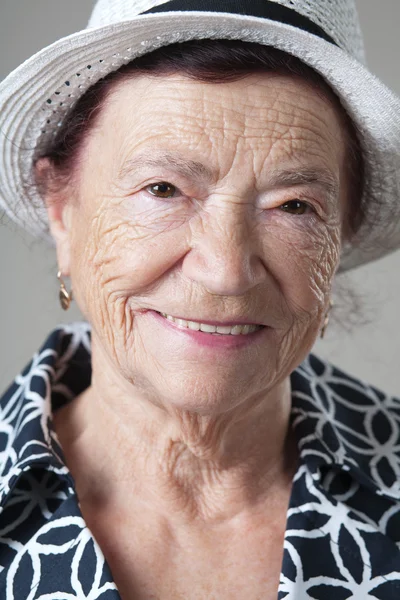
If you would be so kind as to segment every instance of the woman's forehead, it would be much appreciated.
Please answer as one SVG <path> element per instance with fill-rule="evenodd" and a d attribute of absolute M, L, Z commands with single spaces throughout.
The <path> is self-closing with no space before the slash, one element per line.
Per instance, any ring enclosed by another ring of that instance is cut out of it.
<path fill-rule="evenodd" d="M 191 80 L 182 76 L 158 77 L 139 76 L 119 83 L 111 93 L 104 107 L 96 130 L 116 153 L 119 173 L 124 172 L 137 155 L 143 156 L 148 152 L 159 154 L 170 150 L 168 157 L 188 154 L 186 167 L 180 160 L 180 168 L 190 171 L 189 175 L 206 175 L 213 161 L 231 163 L 246 156 L 261 167 L 265 163 L 292 159 L 301 162 L 308 161 L 340 167 L 345 151 L 344 137 L 337 111 L 324 96 L 299 79 L 283 76 L 257 74 L 229 83 L 207 83 Z"/>

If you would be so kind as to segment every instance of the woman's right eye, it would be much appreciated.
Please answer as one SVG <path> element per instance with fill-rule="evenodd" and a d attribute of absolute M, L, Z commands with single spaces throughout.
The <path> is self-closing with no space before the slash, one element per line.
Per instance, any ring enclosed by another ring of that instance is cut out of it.
<path fill-rule="evenodd" d="M 167 182 L 158 182 L 153 184 L 148 185 L 145 189 L 151 194 L 157 197 L 161 198 L 165 198 L 165 199 L 174 197 L 176 195 L 177 189 L 175 186 Z"/>

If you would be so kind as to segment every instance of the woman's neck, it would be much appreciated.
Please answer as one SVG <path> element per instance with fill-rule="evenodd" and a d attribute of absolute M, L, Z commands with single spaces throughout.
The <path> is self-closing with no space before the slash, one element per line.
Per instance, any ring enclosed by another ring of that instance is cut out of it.
<path fill-rule="evenodd" d="M 54 415 L 54 422 L 80 501 L 100 510 L 115 505 L 131 504 L 181 523 L 196 522 L 212 525 L 232 520 L 235 516 L 255 512 L 283 486 L 290 486 L 297 462 L 297 451 L 289 427 L 291 400 L 290 382 L 289 377 L 263 396 L 248 399 L 233 410 L 216 415 L 209 415 L 173 409 L 151 400 L 133 386 L 131 395 L 116 386 L 110 377 L 97 376 L 94 370 L 91 387 Z"/>

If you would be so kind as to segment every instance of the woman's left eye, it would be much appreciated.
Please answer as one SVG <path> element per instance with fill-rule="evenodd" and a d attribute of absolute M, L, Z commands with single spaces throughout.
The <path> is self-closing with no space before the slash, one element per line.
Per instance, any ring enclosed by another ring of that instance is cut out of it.
<path fill-rule="evenodd" d="M 294 199 L 284 203 L 278 208 L 281 210 L 293 214 L 297 215 L 301 215 L 314 210 L 311 205 L 298 199 Z"/>
<path fill-rule="evenodd" d="M 173 185 L 167 182 L 158 182 L 149 185 L 145 188 L 149 193 L 157 197 L 162 198 L 170 198 L 174 197 L 178 189 Z"/>

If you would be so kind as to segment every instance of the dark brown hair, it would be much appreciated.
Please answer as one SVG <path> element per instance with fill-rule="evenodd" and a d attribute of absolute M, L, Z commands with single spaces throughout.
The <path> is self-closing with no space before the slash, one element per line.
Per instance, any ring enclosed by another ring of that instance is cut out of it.
<path fill-rule="evenodd" d="M 207 83 L 220 83 L 238 80 L 254 73 L 271 73 L 298 77 L 331 101 L 338 112 L 346 133 L 347 157 L 346 161 L 348 194 L 347 212 L 344 216 L 343 229 L 344 238 L 349 240 L 356 234 L 365 219 L 365 208 L 362 202 L 365 176 L 361 150 L 355 126 L 341 104 L 339 99 L 321 75 L 295 57 L 272 47 L 247 42 L 220 40 L 201 40 L 170 45 L 144 55 L 112 72 L 92 86 L 78 101 L 63 123 L 49 148 L 41 155 L 48 157 L 52 163 L 56 180 L 64 182 L 70 178 L 76 169 L 83 143 L 93 127 L 106 99 L 116 83 L 135 75 L 145 74 L 156 77 L 179 73 L 189 78 Z M 46 183 L 38 181 L 38 185 L 42 187 Z"/>

